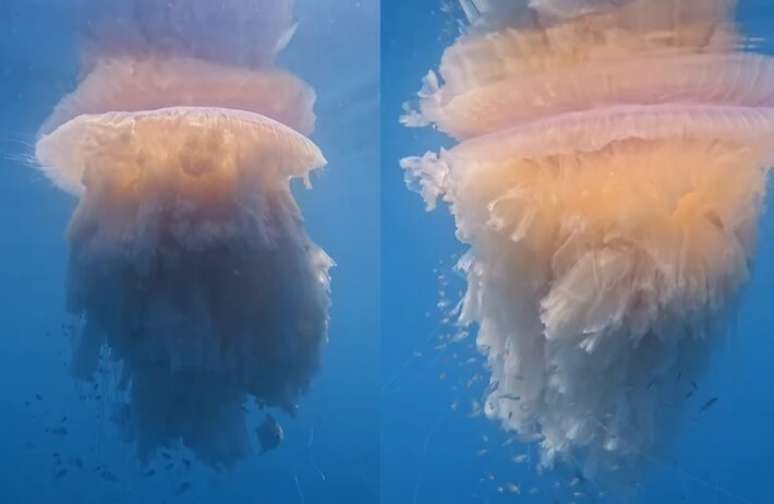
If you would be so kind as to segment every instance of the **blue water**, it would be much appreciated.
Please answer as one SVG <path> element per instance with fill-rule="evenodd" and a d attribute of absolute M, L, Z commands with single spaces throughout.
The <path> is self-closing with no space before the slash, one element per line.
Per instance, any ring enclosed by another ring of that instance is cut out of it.
<path fill-rule="evenodd" d="M 67 326 L 72 322 L 64 309 L 65 277 L 68 253 L 64 232 L 76 201 L 55 188 L 22 160 L 31 153 L 36 131 L 58 100 L 76 86 L 78 74 L 77 1 L 5 0 L 0 4 L 0 66 L 3 78 L 0 82 L 0 138 L 3 180 L 0 184 L 0 219 L 3 263 L 0 267 L 0 322 L 4 343 L 0 356 L 0 410 L 0 503 L 136 503 L 189 502 L 256 503 L 375 502 L 379 493 L 378 302 L 379 217 L 378 152 L 378 5 L 374 2 L 299 0 L 295 7 L 300 29 L 279 62 L 318 89 L 316 141 L 329 161 L 328 169 L 313 177 L 313 189 L 293 188 L 305 216 L 308 233 L 334 260 L 330 341 L 323 355 L 323 365 L 295 419 L 278 414 L 287 439 L 280 449 L 261 456 L 253 455 L 229 472 L 217 472 L 195 462 L 189 472 L 180 461 L 188 455 L 172 452 L 174 467 L 167 471 L 165 461 L 154 462 L 155 476 L 145 478 L 132 449 L 108 419 L 107 390 L 102 400 L 80 398 L 90 387 L 79 386 L 67 372 L 71 348 Z M 96 467 L 107 468 L 118 477 L 118 482 L 103 481 Z M 192 485 L 180 498 L 176 495 L 185 481 Z M 67 428 L 67 435 L 52 434 L 61 424 Z M 254 427 L 263 417 L 254 413 L 249 420 Z M 74 464 L 77 457 L 84 463 L 83 471 Z M 56 478 L 63 465 L 68 474 Z"/>
<path fill-rule="evenodd" d="M 603 499 L 577 498 L 553 485 L 559 481 L 565 489 L 570 478 L 534 473 L 535 451 L 523 446 L 501 447 L 506 438 L 492 422 L 482 418 L 469 418 L 472 400 L 481 398 L 486 383 L 467 387 L 467 381 L 484 369 L 479 363 L 464 364 L 476 354 L 469 341 L 449 348 L 438 348 L 438 336 L 452 334 L 442 328 L 439 310 L 439 273 L 453 279 L 452 297 L 463 284 L 452 272 L 452 265 L 463 249 L 454 237 L 454 223 L 446 210 L 425 213 L 422 198 L 406 191 L 398 159 L 454 143 L 428 129 L 407 129 L 398 124 L 402 104 L 420 88 L 420 78 L 439 63 L 443 49 L 456 38 L 459 12 L 434 0 L 423 0 L 382 7 L 382 242 L 382 352 L 383 374 L 381 458 L 383 503 L 463 503 L 472 502 L 567 503 L 571 502 L 684 503 L 772 503 L 774 499 L 770 486 L 774 476 L 774 412 L 772 367 L 774 316 L 770 308 L 774 286 L 774 212 L 770 207 L 763 219 L 757 261 L 750 284 L 745 291 L 734 330 L 715 353 L 696 402 L 687 404 L 685 420 L 673 436 L 671 452 L 654 461 L 634 496 Z M 774 18 L 774 7 L 767 1 L 741 0 L 738 18 L 746 34 L 770 39 Z M 703 401 L 715 395 L 720 398 L 715 407 L 701 415 L 697 413 Z M 515 454 L 531 455 L 532 466 L 516 464 L 509 459 Z M 522 495 L 509 494 L 506 485 L 510 482 L 520 485 Z M 759 51 L 774 53 L 773 41 L 765 39 Z M 594 487 L 581 489 L 585 493 L 594 493 Z"/>
<path fill-rule="evenodd" d="M 566 475 L 536 474 L 532 464 L 514 464 L 512 455 L 524 453 L 534 462 L 535 450 L 527 446 L 501 446 L 506 437 L 494 422 L 468 415 L 487 384 L 486 369 L 470 338 L 455 346 L 439 347 L 439 338 L 452 332 L 437 304 L 442 290 L 453 300 L 465 286 L 451 268 L 465 248 L 455 239 L 453 221 L 444 208 L 428 214 L 420 197 L 406 189 L 398 159 L 453 143 L 431 129 L 405 129 L 398 122 L 402 104 L 418 91 L 421 77 L 439 61 L 442 51 L 459 33 L 460 10 L 441 0 L 385 0 L 380 11 L 376 0 L 297 0 L 298 33 L 279 62 L 318 89 L 318 127 L 313 137 L 330 163 L 324 172 L 313 176 L 313 190 L 294 187 L 310 236 L 334 258 L 330 337 L 321 368 L 295 419 L 279 414 L 287 438 L 281 448 L 263 456 L 253 455 L 226 473 L 195 463 L 189 472 L 180 462 L 187 454 L 174 452 L 174 468 L 157 462 L 155 476 L 145 477 L 128 441 L 121 439 L 109 418 L 108 405 L 69 376 L 71 318 L 64 309 L 68 248 L 63 234 L 76 202 L 56 189 L 28 165 L 36 130 L 59 99 L 77 84 L 79 60 L 76 0 L 2 0 L 0 7 L 0 164 L 3 176 L 0 186 L 0 325 L 3 342 L 0 361 L 0 503 L 323 503 L 386 504 L 504 502 L 545 503 L 595 502 L 720 504 L 774 502 L 769 486 L 774 479 L 774 372 L 774 310 L 770 310 L 774 280 L 774 213 L 770 208 L 762 221 L 757 263 L 741 304 L 733 333 L 717 348 L 695 402 L 687 405 L 684 422 L 673 434 L 672 451 L 654 460 L 635 495 L 625 498 L 572 498 L 565 489 Z M 742 0 L 738 18 L 748 35 L 768 37 L 774 24 L 774 8 L 764 0 Z M 698 415 L 703 398 L 720 397 L 713 409 Z M 519 484 L 523 494 L 516 496 L 498 490 L 508 483 Z M 110 468 L 119 481 L 104 481 L 96 468 Z M 192 484 L 182 496 L 176 495 L 182 483 Z M 774 54 L 771 40 L 759 49 Z M 66 436 L 51 432 L 66 424 Z M 262 418 L 254 412 L 251 426 Z M 56 478 L 63 465 L 68 474 Z"/>

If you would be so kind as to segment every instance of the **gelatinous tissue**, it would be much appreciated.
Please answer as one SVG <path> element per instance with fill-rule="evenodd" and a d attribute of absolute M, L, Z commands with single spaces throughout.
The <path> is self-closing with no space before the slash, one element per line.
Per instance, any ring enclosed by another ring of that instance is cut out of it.
<path fill-rule="evenodd" d="M 273 61 L 295 32 L 291 0 L 197 0 L 102 2 L 84 1 L 83 79 L 72 93 L 62 99 L 41 128 L 35 154 L 40 168 L 55 185 L 79 199 L 66 234 L 71 248 L 67 289 L 68 310 L 84 319 L 84 328 L 76 343 L 73 371 L 80 379 L 93 380 L 103 355 L 120 370 L 121 398 L 113 415 L 146 460 L 162 446 L 184 445 L 212 466 L 230 465 L 251 449 L 245 418 L 249 401 L 293 413 L 317 369 L 322 348 L 327 338 L 330 258 L 307 237 L 300 211 L 290 191 L 290 179 L 304 178 L 327 163 L 318 147 L 306 137 L 314 128 L 314 91 L 300 79 L 276 67 Z"/>
<path fill-rule="evenodd" d="M 689 382 L 698 378 L 748 276 L 769 168 L 774 161 L 774 59 L 750 52 L 734 21 L 733 0 L 635 0 L 621 1 L 533 0 L 525 2 L 475 0 L 462 3 L 471 23 L 455 43 L 445 50 L 438 73 L 428 73 L 418 100 L 401 120 L 410 127 L 432 125 L 459 141 L 453 148 L 402 160 L 409 186 L 420 192 L 432 210 L 439 198 L 447 203 L 456 221 L 458 238 L 470 247 L 459 264 L 468 281 L 461 309 L 460 323 L 478 325 L 477 345 L 488 357 L 492 384 L 486 402 L 486 415 L 539 446 L 542 466 L 570 465 L 589 478 L 631 481 L 674 430 Z"/>

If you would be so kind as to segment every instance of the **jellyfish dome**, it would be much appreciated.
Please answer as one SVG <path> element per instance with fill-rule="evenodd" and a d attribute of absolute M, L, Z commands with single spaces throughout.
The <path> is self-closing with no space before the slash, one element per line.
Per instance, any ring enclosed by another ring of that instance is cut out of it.
<path fill-rule="evenodd" d="M 67 308 L 85 321 L 74 352 L 73 374 L 92 381 L 104 355 L 120 368 L 123 396 L 113 416 L 136 444 L 143 461 L 164 446 L 184 445 L 209 464 L 226 467 L 246 454 L 251 444 L 246 425 L 247 401 L 293 413 L 317 370 L 327 335 L 331 259 L 306 236 L 300 211 L 290 191 L 290 179 L 304 179 L 327 163 L 318 147 L 305 136 L 314 129 L 314 91 L 296 77 L 274 68 L 267 59 L 278 41 L 267 40 L 271 50 L 261 52 L 258 66 L 236 66 L 207 52 L 204 58 L 193 46 L 161 36 L 171 26 L 178 35 L 210 5 L 207 1 L 169 2 L 171 21 L 144 31 L 149 20 L 129 18 L 142 34 L 154 33 L 140 44 L 132 37 L 105 42 L 78 88 L 60 102 L 43 126 L 35 151 L 40 168 L 55 185 L 79 199 L 67 232 L 70 248 Z M 289 3 L 245 0 L 227 2 L 229 9 L 285 6 Z M 141 10 L 147 1 L 124 2 Z"/>
<path fill-rule="evenodd" d="M 443 55 L 439 75 L 428 73 L 416 108 L 402 119 L 409 126 L 434 125 L 460 142 L 452 149 L 402 160 L 410 186 L 421 192 L 430 209 L 442 197 L 455 217 L 458 238 L 470 247 L 458 264 L 469 284 L 461 308 L 461 323 L 478 325 L 477 345 L 487 355 L 492 379 L 484 411 L 505 428 L 539 444 L 542 466 L 569 465 L 591 479 L 630 482 L 674 430 L 686 392 L 698 378 L 748 276 L 769 168 L 774 161 L 774 59 L 741 51 L 744 42 L 733 22 L 733 0 L 637 0 L 621 1 L 534 0 L 529 2 L 465 1 L 471 25 Z"/>

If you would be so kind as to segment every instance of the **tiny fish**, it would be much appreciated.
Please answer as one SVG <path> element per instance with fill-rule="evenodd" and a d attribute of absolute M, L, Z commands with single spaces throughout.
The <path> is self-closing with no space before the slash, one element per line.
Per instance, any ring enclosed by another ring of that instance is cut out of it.
<path fill-rule="evenodd" d="M 191 489 L 191 484 L 188 482 L 184 482 L 179 485 L 177 492 L 177 495 L 181 495 L 185 493 L 189 490 Z"/>
<path fill-rule="evenodd" d="M 105 481 L 107 481 L 113 483 L 118 482 L 118 477 L 114 474 L 108 470 L 104 470 L 100 475 L 101 478 Z"/>
<path fill-rule="evenodd" d="M 68 472 L 66 469 L 62 469 L 58 471 L 55 476 L 56 479 L 60 479 L 66 476 Z"/>
<path fill-rule="evenodd" d="M 700 408 L 700 413 L 705 411 L 712 407 L 712 406 L 716 404 L 719 399 L 718 397 L 714 397 L 710 399 L 702 406 L 701 410 Z"/>
<path fill-rule="evenodd" d="M 152 469 L 149 469 L 149 470 L 145 472 L 143 476 L 147 478 L 150 477 L 154 476 L 156 473 L 156 471 Z"/>
<path fill-rule="evenodd" d="M 66 428 L 62 427 L 57 427 L 59 428 L 51 429 L 50 432 L 51 433 L 58 436 L 64 436 L 68 434 L 68 432 Z"/>
<path fill-rule="evenodd" d="M 267 415 L 265 421 L 255 430 L 261 447 L 261 454 L 263 454 L 278 447 L 284 439 L 284 432 L 281 426 L 272 415 Z"/>

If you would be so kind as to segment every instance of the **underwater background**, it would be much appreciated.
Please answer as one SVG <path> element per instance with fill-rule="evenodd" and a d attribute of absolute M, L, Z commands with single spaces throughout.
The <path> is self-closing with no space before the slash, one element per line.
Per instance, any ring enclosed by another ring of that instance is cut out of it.
<path fill-rule="evenodd" d="M 109 503 L 216 502 L 228 503 L 377 502 L 379 490 L 378 459 L 379 398 L 378 333 L 379 186 L 378 181 L 378 3 L 374 1 L 334 0 L 297 0 L 295 10 L 299 28 L 278 62 L 317 89 L 317 128 L 312 137 L 326 155 L 328 167 L 312 176 L 312 190 L 294 183 L 293 191 L 303 212 L 308 233 L 334 259 L 330 341 L 324 350 L 323 363 L 295 419 L 273 411 L 286 433 L 281 447 L 260 457 L 253 430 L 265 417 L 264 412 L 251 411 L 248 424 L 256 452 L 230 470 L 220 472 L 199 464 L 186 450 L 169 450 L 141 468 L 130 442 L 121 438 L 109 415 L 117 375 L 104 374 L 95 386 L 79 384 L 68 374 L 74 322 L 64 309 L 68 248 L 64 232 L 77 201 L 54 188 L 30 163 L 37 129 L 63 95 L 72 91 L 78 81 L 79 57 L 77 23 L 86 13 L 77 11 L 77 0 L 5 0 L 0 3 L 0 69 L 0 139 L 3 180 L 0 189 L 3 260 L 0 269 L 0 325 L 6 346 L 0 353 L 0 408 L 5 412 L 0 421 L 0 503 Z"/>
<path fill-rule="evenodd" d="M 321 147 L 330 164 L 313 178 L 313 189 L 293 186 L 310 236 L 334 258 L 330 342 L 324 351 L 322 367 L 295 418 L 276 414 L 287 436 L 281 448 L 263 456 L 253 455 L 230 471 L 218 472 L 195 462 L 187 469 L 188 453 L 173 450 L 142 468 L 128 441 L 120 438 L 110 418 L 110 390 L 117 377 L 105 375 L 96 389 L 78 384 L 68 373 L 74 324 L 64 309 L 68 247 L 63 235 L 76 201 L 57 190 L 29 165 L 37 129 L 59 99 L 79 81 L 75 0 L 3 0 L 0 4 L 0 164 L 4 173 L 0 186 L 0 326 L 4 342 L 0 357 L 0 503 L 173 503 L 459 503 L 478 502 L 571 503 L 773 503 L 774 452 L 774 309 L 774 215 L 770 203 L 761 224 L 757 258 L 730 335 L 718 346 L 697 393 L 688 403 L 668 454 L 658 455 L 635 494 L 627 498 L 599 497 L 590 482 L 568 487 L 573 474 L 535 474 L 535 448 L 511 443 L 496 423 L 472 414 L 486 389 L 488 376 L 471 334 L 455 343 L 447 340 L 459 330 L 445 318 L 465 286 L 452 267 L 465 248 L 454 238 L 454 223 L 446 210 L 427 213 L 420 197 L 406 189 L 399 158 L 452 143 L 448 138 L 428 130 L 405 129 L 398 121 L 404 102 L 414 97 L 422 78 L 459 33 L 462 14 L 455 2 L 435 0 L 385 0 L 380 8 L 375 0 L 297 0 L 299 30 L 279 62 L 316 88 L 318 124 L 312 139 Z M 763 39 L 756 50 L 773 54 L 774 5 L 766 0 L 741 0 L 738 17 L 745 34 Z M 701 405 L 712 396 L 720 398 L 713 408 L 700 414 Z M 263 412 L 250 413 L 251 430 L 263 419 Z M 518 484 L 520 495 L 508 490 Z"/>
<path fill-rule="evenodd" d="M 771 357 L 774 353 L 774 316 L 771 309 L 774 275 L 774 211 L 770 202 L 761 222 L 757 258 L 729 335 L 715 348 L 709 367 L 695 395 L 686 402 L 680 424 L 671 434 L 671 450 L 654 458 L 633 496 L 601 497 L 592 482 L 573 482 L 575 473 L 536 474 L 537 452 L 534 447 L 510 442 L 497 423 L 475 413 L 483 402 L 489 377 L 471 336 L 454 343 L 459 330 L 446 318 L 464 291 L 465 281 L 453 266 L 465 249 L 454 237 L 455 225 L 445 206 L 433 212 L 424 212 L 425 203 L 417 193 L 407 192 L 399 159 L 454 145 L 451 139 L 428 128 L 410 129 L 399 124 L 403 103 L 414 98 L 428 69 L 436 69 L 443 50 L 457 38 L 464 15 L 457 2 L 421 1 L 385 3 L 382 10 L 382 312 L 382 499 L 383 503 L 585 503 L 774 503 L 770 485 L 774 476 L 774 403 L 772 393 Z M 744 35 L 757 40 L 755 51 L 773 54 L 774 4 L 764 0 L 740 0 L 737 17 Z M 719 398 L 714 406 L 700 414 L 701 406 L 714 396 Z"/>

